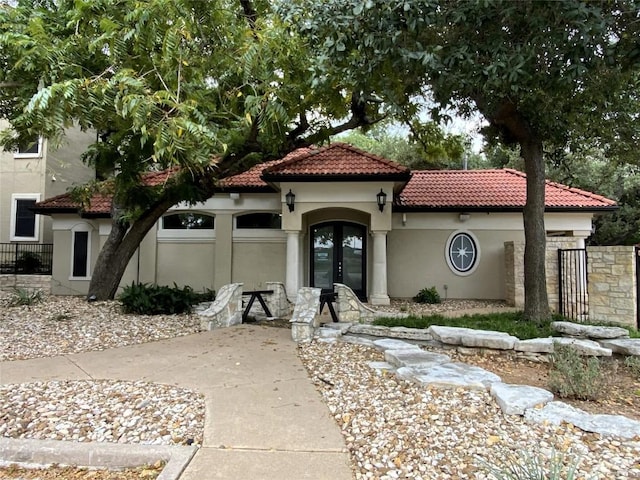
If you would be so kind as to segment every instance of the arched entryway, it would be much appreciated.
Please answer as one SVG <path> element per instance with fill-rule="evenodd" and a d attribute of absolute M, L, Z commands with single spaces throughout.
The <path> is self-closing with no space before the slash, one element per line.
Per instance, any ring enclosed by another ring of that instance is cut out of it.
<path fill-rule="evenodd" d="M 342 283 L 350 287 L 359 298 L 366 301 L 366 268 L 367 262 L 366 253 L 367 227 L 361 224 L 343 221 L 332 221 L 311 225 L 310 230 L 310 286 L 332 292 L 334 283 Z"/>

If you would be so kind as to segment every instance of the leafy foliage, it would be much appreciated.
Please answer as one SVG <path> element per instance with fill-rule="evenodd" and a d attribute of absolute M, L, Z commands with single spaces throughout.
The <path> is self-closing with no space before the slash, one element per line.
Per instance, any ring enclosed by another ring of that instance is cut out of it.
<path fill-rule="evenodd" d="M 40 257 L 37 253 L 28 251 L 20 254 L 19 258 L 16 261 L 16 268 L 19 273 L 31 274 L 39 271 L 43 265 Z"/>
<path fill-rule="evenodd" d="M 523 320 L 522 312 L 494 312 L 496 313 L 467 315 L 461 317 L 451 318 L 436 314 L 422 317 L 410 316 L 406 318 L 382 318 L 374 320 L 372 324 L 393 327 L 399 326 L 425 329 L 433 325 L 470 328 L 475 329 L 505 332 L 522 340 L 536 338 L 551 337 L 554 333 L 550 326 L 550 321 L 539 324 Z"/>
<path fill-rule="evenodd" d="M 42 290 L 36 289 L 35 290 L 24 288 L 15 287 L 8 301 L 9 306 L 30 306 L 36 304 L 40 302 L 44 299 L 44 294 Z"/>
<path fill-rule="evenodd" d="M 436 304 L 441 303 L 441 298 L 435 286 L 428 288 L 426 287 L 420 290 L 417 295 L 413 297 L 413 300 L 418 303 Z"/>
<path fill-rule="evenodd" d="M 195 292 L 191 287 L 187 286 L 180 288 L 174 284 L 174 287 L 153 285 L 141 283 L 133 283 L 129 286 L 125 287 L 119 297 L 125 313 L 132 313 L 145 315 L 176 314 L 190 312 L 193 305 L 206 301 L 211 301 L 215 299 L 215 292 L 211 290 L 207 290 L 202 293 Z"/>
<path fill-rule="evenodd" d="M 606 379 L 601 369 L 600 361 L 595 357 L 584 358 L 573 346 L 554 343 L 554 352 L 550 357 L 549 388 L 561 398 L 574 398 L 582 400 L 596 400 L 601 394 Z"/>

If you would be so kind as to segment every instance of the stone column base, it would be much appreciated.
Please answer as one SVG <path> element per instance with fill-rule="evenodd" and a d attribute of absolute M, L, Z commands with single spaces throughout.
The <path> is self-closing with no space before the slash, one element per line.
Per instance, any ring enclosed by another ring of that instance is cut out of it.
<path fill-rule="evenodd" d="M 380 294 L 372 294 L 368 299 L 370 304 L 373 305 L 390 305 L 390 299 L 388 295 Z"/>

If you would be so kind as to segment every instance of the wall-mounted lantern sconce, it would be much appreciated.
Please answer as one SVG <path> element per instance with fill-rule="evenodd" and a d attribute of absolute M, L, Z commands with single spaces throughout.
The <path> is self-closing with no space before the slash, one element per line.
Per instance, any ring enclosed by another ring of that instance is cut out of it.
<path fill-rule="evenodd" d="M 229 195 L 230 199 L 235 200 L 233 201 L 238 201 L 240 198 L 240 193 L 236 192 L 231 192 Z"/>
<path fill-rule="evenodd" d="M 383 212 L 386 202 L 387 194 L 381 189 L 379 193 L 376 194 L 377 202 L 380 212 Z"/>
<path fill-rule="evenodd" d="M 469 220 L 470 218 L 470 214 L 466 213 L 461 213 L 460 212 L 459 217 L 460 222 L 465 222 Z"/>
<path fill-rule="evenodd" d="M 295 195 L 290 189 L 288 193 L 285 195 L 286 205 L 288 206 L 289 212 L 293 212 L 295 207 Z"/>

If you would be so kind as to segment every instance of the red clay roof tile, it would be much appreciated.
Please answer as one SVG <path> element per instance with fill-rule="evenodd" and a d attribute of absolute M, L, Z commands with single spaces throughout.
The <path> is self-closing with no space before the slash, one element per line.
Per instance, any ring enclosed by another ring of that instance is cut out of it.
<path fill-rule="evenodd" d="M 409 168 L 395 162 L 364 151 L 347 144 L 338 142 L 318 149 L 309 149 L 308 153 L 290 158 L 276 164 L 269 166 L 263 170 L 263 177 L 301 177 L 308 176 L 319 177 L 328 176 L 332 177 L 385 176 L 403 174 L 409 175 Z"/>
<path fill-rule="evenodd" d="M 500 170 L 450 170 L 414 171 L 411 179 L 398 196 L 396 203 L 399 207 L 430 209 L 463 208 L 523 208 L 526 200 L 526 174 L 512 169 Z M 545 192 L 545 203 L 547 208 L 575 208 L 594 209 L 615 207 L 616 203 L 609 199 L 586 191 L 547 181 Z"/>

